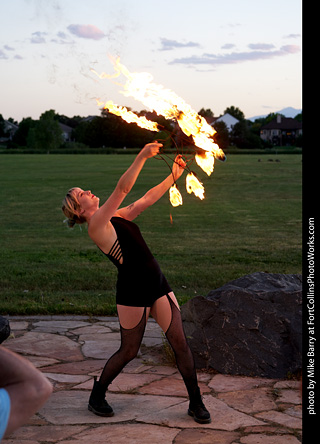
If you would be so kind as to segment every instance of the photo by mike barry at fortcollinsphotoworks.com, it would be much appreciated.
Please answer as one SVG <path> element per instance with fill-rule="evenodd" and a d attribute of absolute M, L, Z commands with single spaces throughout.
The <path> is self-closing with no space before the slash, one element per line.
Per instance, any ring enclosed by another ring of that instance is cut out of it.
<path fill-rule="evenodd" d="M 317 388 L 316 373 L 317 375 L 316 364 L 316 356 L 317 358 L 316 347 L 317 342 L 316 333 L 316 303 L 315 299 L 316 291 L 316 274 L 315 269 L 316 265 L 315 252 L 315 241 L 316 237 L 315 230 L 315 218 L 311 217 L 307 219 L 307 228 L 305 234 L 305 259 L 306 263 L 304 285 L 305 300 L 304 307 L 304 363 L 303 385 L 304 391 L 304 419 L 316 418 L 317 412 L 317 404 L 316 400 Z"/>

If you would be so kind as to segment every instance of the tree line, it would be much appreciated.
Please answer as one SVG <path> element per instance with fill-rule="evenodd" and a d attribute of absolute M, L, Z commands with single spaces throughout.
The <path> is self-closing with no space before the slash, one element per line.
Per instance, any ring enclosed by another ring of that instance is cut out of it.
<path fill-rule="evenodd" d="M 156 133 L 143 129 L 132 123 L 128 124 L 121 118 L 103 110 L 100 116 L 93 116 L 85 118 L 80 116 L 69 117 L 56 113 L 53 109 L 43 113 L 37 121 L 29 117 L 25 118 L 19 123 L 17 131 L 5 141 L 7 148 L 19 148 L 24 147 L 39 150 L 49 151 L 73 147 L 78 149 L 91 148 L 137 148 L 153 140 L 161 141 L 167 147 L 185 146 L 192 145 L 192 141 L 182 133 L 177 124 L 158 115 L 154 112 L 142 111 L 136 114 L 143 115 L 148 119 L 157 122 L 162 131 Z M 224 114 L 228 113 L 238 120 L 230 132 L 224 122 L 220 121 L 214 122 L 213 126 L 217 132 L 214 137 L 217 144 L 224 150 L 231 146 L 239 148 L 254 149 L 267 147 L 260 137 L 260 128 L 277 116 L 272 113 L 264 118 L 257 119 L 253 122 L 246 120 L 244 114 L 239 108 L 232 106 L 225 109 Z M 210 122 L 214 121 L 214 115 L 211 109 L 202 108 L 198 113 Z M 0 113 L 0 138 L 6 138 L 6 132 L 3 118 Z M 70 128 L 67 139 L 63 124 Z M 295 118 L 299 120 L 303 117 L 299 115 Z M 7 119 L 11 122 L 17 124 L 13 119 Z"/>

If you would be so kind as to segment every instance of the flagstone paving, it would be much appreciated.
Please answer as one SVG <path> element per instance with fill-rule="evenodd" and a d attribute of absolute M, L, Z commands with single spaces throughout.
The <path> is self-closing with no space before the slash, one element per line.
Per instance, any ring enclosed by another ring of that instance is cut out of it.
<path fill-rule="evenodd" d="M 48 377 L 54 388 L 53 393 L 45 405 L 24 425 L 3 442 L 7 444 L 88 444 L 136 444 L 299 444 L 302 440 L 302 421 L 300 381 L 234 376 L 198 371 L 199 382 L 205 403 L 212 416 L 212 423 L 204 425 L 198 424 L 187 415 L 188 403 L 187 393 L 181 377 L 175 366 L 169 363 L 164 352 L 164 338 L 157 324 L 150 318 L 138 357 L 128 365 L 109 387 L 107 397 L 116 414 L 109 418 L 98 417 L 87 410 L 87 403 L 95 375 L 99 375 L 108 357 L 120 346 L 120 336 L 117 318 L 107 317 L 63 316 L 9 317 L 12 334 L 2 345 L 26 357 Z"/>

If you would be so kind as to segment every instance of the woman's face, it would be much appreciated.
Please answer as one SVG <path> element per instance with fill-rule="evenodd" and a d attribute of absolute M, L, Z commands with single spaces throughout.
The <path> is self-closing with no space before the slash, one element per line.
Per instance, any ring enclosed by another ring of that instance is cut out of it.
<path fill-rule="evenodd" d="M 98 207 L 99 205 L 99 198 L 92 194 L 90 190 L 85 191 L 80 188 L 75 188 L 74 187 L 73 192 L 79 203 L 81 208 L 81 210 L 85 211 L 92 208 L 93 207 Z"/>

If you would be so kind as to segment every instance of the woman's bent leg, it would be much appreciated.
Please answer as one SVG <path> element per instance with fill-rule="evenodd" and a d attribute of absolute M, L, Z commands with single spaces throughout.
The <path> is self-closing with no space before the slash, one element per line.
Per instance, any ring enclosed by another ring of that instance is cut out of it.
<path fill-rule="evenodd" d="M 119 374 L 122 370 L 131 360 L 135 358 L 139 350 L 146 326 L 147 318 L 149 314 L 149 309 L 142 307 L 134 307 L 118 306 L 118 312 L 120 325 L 121 343 L 119 350 L 112 355 L 107 362 L 101 374 L 99 381 L 95 381 L 94 386 L 89 401 L 89 409 L 98 415 L 107 416 L 113 416 L 113 411 L 105 399 L 105 393 L 108 387 L 111 383 Z"/>
<path fill-rule="evenodd" d="M 139 350 L 145 330 L 147 318 L 147 308 L 141 307 L 132 307 L 118 306 L 118 312 L 120 325 L 121 343 L 119 350 L 114 355 L 110 357 L 103 370 L 99 380 L 100 385 L 106 389 L 109 385 L 121 371 L 131 360 L 135 358 Z"/>

